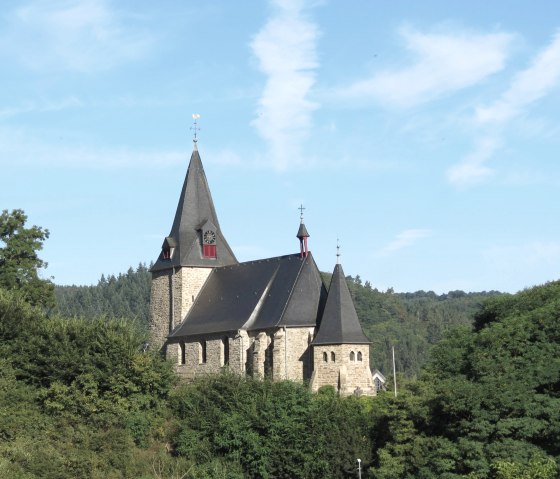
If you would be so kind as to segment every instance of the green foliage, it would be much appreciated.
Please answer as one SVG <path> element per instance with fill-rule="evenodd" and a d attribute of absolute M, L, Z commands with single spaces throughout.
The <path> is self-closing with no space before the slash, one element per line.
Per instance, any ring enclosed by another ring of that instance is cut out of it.
<path fill-rule="evenodd" d="M 103 275 L 95 286 L 57 286 L 55 290 L 58 310 L 61 316 L 68 317 L 80 317 L 90 319 L 101 316 L 112 318 L 120 318 L 124 317 L 137 319 L 140 324 L 147 325 L 148 321 L 151 280 L 151 274 L 148 267 L 144 264 L 139 264 L 135 271 L 130 267 L 126 274 L 112 275 L 107 278 Z"/>
<path fill-rule="evenodd" d="M 26 304 L 19 295 L 0 289 L 0 359 L 0 422 L 0 471 L 7 473 L 0 477 L 47 478 L 59 479 L 81 477 L 101 478 L 110 477 L 142 477 L 139 472 L 147 465 L 137 458 L 134 444 L 146 446 L 158 437 L 160 427 L 167 415 L 167 396 L 174 382 L 173 369 L 156 355 L 140 352 L 145 336 L 135 324 L 122 320 L 68 320 L 45 316 L 43 311 Z"/>
<path fill-rule="evenodd" d="M 372 341 L 370 352 L 371 364 L 386 374 L 391 371 L 391 347 L 395 346 L 397 370 L 409 377 L 416 376 L 427 359 L 431 349 L 446 333 L 460 326 L 470 326 L 475 313 L 479 311 L 484 300 L 499 294 L 495 292 L 485 293 L 467 293 L 456 291 L 439 296 L 432 292 L 422 292 L 399 294 L 391 292 L 381 292 L 372 288 L 368 281 L 363 285 L 358 275 L 355 279 L 348 276 L 347 281 L 361 322 L 367 335 Z M 127 317 L 136 319 L 143 325 L 147 325 L 148 318 L 151 277 L 148 266 L 140 264 L 135 271 L 130 267 L 126 274 L 101 278 L 96 286 L 56 286 L 57 309 L 62 317 L 80 317 L 90 319 L 101 315 L 111 318 Z M 329 275 L 324 274 L 325 283 L 330 283 Z"/>
<path fill-rule="evenodd" d="M 210 457 L 220 457 L 232 464 L 240 464 L 247 477 L 264 478 L 287 478 L 344 477 L 354 467 L 357 455 L 367 458 L 371 450 L 368 438 L 367 427 L 363 421 L 364 401 L 354 398 L 343 399 L 327 392 L 313 396 L 307 387 L 290 382 L 275 382 L 252 380 L 227 374 L 199 379 L 177 390 L 172 403 L 175 413 L 179 419 L 179 429 L 175 439 L 176 449 L 179 454 L 197 462 L 208 461 Z"/>
<path fill-rule="evenodd" d="M 15 209 L 11 213 L 4 209 L 0 215 L 0 247 L 0 269 L 0 287 L 18 292 L 31 304 L 49 308 L 55 306 L 54 287 L 52 281 L 39 278 L 39 269 L 47 267 L 47 263 L 40 259 L 37 253 L 43 248 L 43 243 L 49 236 L 49 231 L 40 227 L 34 226 L 25 228 L 27 217 L 21 209 Z"/>
<path fill-rule="evenodd" d="M 493 466 L 493 470 L 495 479 L 553 479 L 557 477 L 558 468 L 556 463 L 552 458 L 536 457 L 527 462 L 529 464 L 524 464 L 508 461 L 498 461 Z"/>
<path fill-rule="evenodd" d="M 370 356 L 372 366 L 387 374 L 392 370 L 392 347 L 395 346 L 395 360 L 397 370 L 409 377 L 416 377 L 428 358 L 431 350 L 447 333 L 459 327 L 472 325 L 474 314 L 479 312 L 483 302 L 501 294 L 497 292 L 467 293 L 460 291 L 454 291 L 438 296 L 434 292 L 394 293 L 391 289 L 384 293 L 372 288 L 368 282 L 363 286 L 358 275 L 355 279 L 348 275 L 347 282 L 361 323 L 367 336 L 371 341 Z"/>
<path fill-rule="evenodd" d="M 285 382 L 258 381 L 227 374 L 201 378 L 172 390 L 173 369 L 156 355 L 141 352 L 146 330 L 136 321 L 102 318 L 80 319 L 51 316 L 25 302 L 21 293 L 0 290 L 0 477 L 27 479 L 44 478 L 141 478 L 146 479 L 356 477 L 357 457 L 361 457 L 363 478 L 524 479 L 550 479 L 557 476 L 560 447 L 560 282 L 555 282 L 511 296 L 454 292 L 441 296 L 422 292 L 406 295 L 374 290 L 358 278 L 349 281 L 363 324 L 377 347 L 388 347 L 396 340 L 399 369 L 409 375 L 400 377 L 398 398 L 384 392 L 375 398 L 338 397 L 333 388 L 323 388 L 314 396 L 306 386 Z M 429 360 L 418 381 L 410 378 L 429 354 Z M 133 284 L 137 273 L 130 270 L 122 284 Z"/>

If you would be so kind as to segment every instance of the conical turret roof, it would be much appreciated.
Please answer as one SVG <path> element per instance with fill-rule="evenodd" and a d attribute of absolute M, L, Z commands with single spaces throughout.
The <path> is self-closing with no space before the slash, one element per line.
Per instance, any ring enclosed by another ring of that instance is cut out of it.
<path fill-rule="evenodd" d="M 361 326 L 348 288 L 343 270 L 341 265 L 337 263 L 333 273 L 325 307 L 320 325 L 319 330 L 312 343 L 313 345 L 330 344 L 366 344 L 370 343 L 369 339 L 364 334 Z"/>
<path fill-rule="evenodd" d="M 170 259 L 164 259 L 162 252 L 152 268 L 152 272 L 178 266 L 207 266 L 212 267 L 228 265 L 238 263 L 221 230 L 206 177 L 198 150 L 195 146 L 191 156 L 190 162 L 182 189 L 170 234 L 165 240 L 169 244 L 175 244 L 175 249 Z M 216 259 L 203 257 L 201 245 L 202 237 L 202 229 L 206 226 L 212 228 L 216 235 Z"/>

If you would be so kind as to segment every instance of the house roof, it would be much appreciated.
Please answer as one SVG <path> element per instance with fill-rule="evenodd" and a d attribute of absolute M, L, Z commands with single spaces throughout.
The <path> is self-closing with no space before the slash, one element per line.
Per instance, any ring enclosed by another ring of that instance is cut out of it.
<path fill-rule="evenodd" d="M 281 327 L 293 327 L 316 326 L 321 315 L 326 295 L 326 289 L 312 255 L 302 258 L 297 254 L 241 263 L 217 268 L 212 271 L 183 323 L 171 333 L 170 338 L 236 331 L 241 329 L 252 330 L 260 330 Z"/>
<path fill-rule="evenodd" d="M 228 265 L 237 263 L 235 256 L 221 231 L 208 184 L 199 153 L 196 146 L 192 154 L 182 189 L 171 231 L 167 238 L 168 242 L 176 242 L 175 251 L 170 259 L 164 259 L 163 251 L 150 271 L 157 271 L 179 266 L 203 266 L 212 267 Z M 201 241 L 201 229 L 206 223 L 216 227 L 216 258 L 206 258 L 202 256 Z"/>
<path fill-rule="evenodd" d="M 370 342 L 363 332 L 347 285 L 343 270 L 341 265 L 337 263 L 333 273 L 326 303 L 319 330 L 312 343 L 313 345 L 336 344 L 366 344 Z"/>

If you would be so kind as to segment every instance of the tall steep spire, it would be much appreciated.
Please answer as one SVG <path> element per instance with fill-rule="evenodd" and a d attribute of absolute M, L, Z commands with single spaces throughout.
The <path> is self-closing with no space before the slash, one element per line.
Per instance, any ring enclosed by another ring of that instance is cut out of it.
<path fill-rule="evenodd" d="M 348 288 L 343 270 L 341 264 L 336 264 L 333 273 L 325 307 L 318 333 L 313 341 L 312 345 L 331 344 L 366 344 L 370 343 L 369 339 L 364 334 L 357 315 L 350 292 Z"/>
<path fill-rule="evenodd" d="M 164 241 L 161 254 L 151 270 L 156 271 L 179 266 L 222 266 L 237 263 L 236 258 L 221 231 L 210 191 L 199 153 L 195 142 L 188 169 L 182 189 L 170 234 Z M 213 248 L 210 255 L 206 254 L 205 246 Z"/>

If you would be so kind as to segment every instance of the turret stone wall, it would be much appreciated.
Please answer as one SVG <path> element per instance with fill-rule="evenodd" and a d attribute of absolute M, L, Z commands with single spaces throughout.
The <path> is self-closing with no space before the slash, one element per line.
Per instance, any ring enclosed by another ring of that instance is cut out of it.
<path fill-rule="evenodd" d="M 368 395 L 376 395 L 371 372 L 369 368 L 369 344 L 343 344 L 341 345 L 321 345 L 313 347 L 314 371 L 311 386 L 312 390 L 316 392 L 320 387 L 333 384 L 341 395 L 359 394 Z"/>

